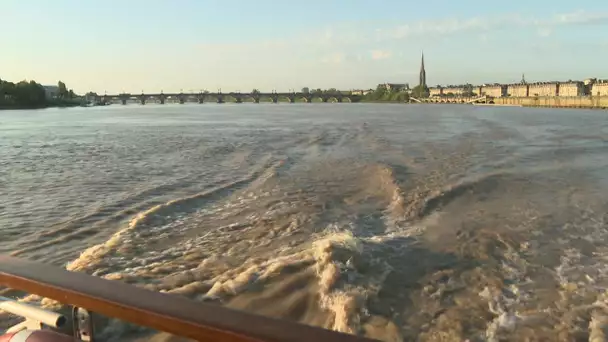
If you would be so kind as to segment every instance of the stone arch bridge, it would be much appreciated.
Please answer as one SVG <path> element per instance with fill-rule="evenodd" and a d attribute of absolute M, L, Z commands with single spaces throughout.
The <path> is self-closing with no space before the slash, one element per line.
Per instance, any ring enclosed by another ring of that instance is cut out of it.
<path fill-rule="evenodd" d="M 139 101 L 142 105 L 148 102 L 154 102 L 163 104 L 168 100 L 176 100 L 180 103 L 193 102 L 203 103 L 208 102 L 220 103 L 231 102 L 235 103 L 252 102 L 256 103 L 265 102 L 277 103 L 285 100 L 291 103 L 299 101 L 310 103 L 316 101 L 327 103 L 330 102 L 357 102 L 361 100 L 361 95 L 356 95 L 340 93 L 330 94 L 304 93 L 298 92 L 287 92 L 281 93 L 277 92 L 265 93 L 241 93 L 237 92 L 225 93 L 220 92 L 214 93 L 165 93 L 161 92 L 156 94 L 132 94 L 122 93 L 124 94 L 98 96 L 96 101 L 107 103 L 119 100 L 124 105 L 133 100 Z"/>
<path fill-rule="evenodd" d="M 494 104 L 494 98 L 490 96 L 484 95 L 483 96 L 463 97 L 438 97 L 422 98 L 410 97 L 410 103 L 434 103 L 457 104 Z"/>

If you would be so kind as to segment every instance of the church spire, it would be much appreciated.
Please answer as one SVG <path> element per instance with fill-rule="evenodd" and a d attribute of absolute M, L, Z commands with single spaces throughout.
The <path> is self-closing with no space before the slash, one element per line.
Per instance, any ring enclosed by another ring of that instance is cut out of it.
<path fill-rule="evenodd" d="M 419 81 L 419 85 L 423 87 L 426 87 L 426 74 L 424 62 L 424 52 L 422 51 L 421 61 L 420 74 Z"/>

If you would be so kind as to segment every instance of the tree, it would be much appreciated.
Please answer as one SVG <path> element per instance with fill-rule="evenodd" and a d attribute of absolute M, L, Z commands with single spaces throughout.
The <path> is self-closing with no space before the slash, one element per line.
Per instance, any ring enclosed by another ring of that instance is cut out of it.
<path fill-rule="evenodd" d="M 257 89 L 253 89 L 251 92 L 251 94 L 260 94 L 260 91 Z"/>
<path fill-rule="evenodd" d="M 59 81 L 58 84 L 58 96 L 63 99 L 67 97 L 68 95 L 68 91 L 66 85 L 61 81 Z"/>
<path fill-rule="evenodd" d="M 309 94 L 310 92 L 310 91 L 308 87 L 303 87 L 305 88 L 302 88 L 301 92 L 304 94 Z"/>
<path fill-rule="evenodd" d="M 418 85 L 413 88 L 412 91 L 411 95 L 414 97 L 419 98 L 424 98 L 429 97 L 430 93 L 429 88 L 425 85 Z"/>

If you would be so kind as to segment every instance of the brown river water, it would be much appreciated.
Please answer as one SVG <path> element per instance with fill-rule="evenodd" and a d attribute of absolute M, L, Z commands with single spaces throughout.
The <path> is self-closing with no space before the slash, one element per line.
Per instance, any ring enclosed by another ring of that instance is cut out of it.
<path fill-rule="evenodd" d="M 455 105 L 319 104 L 208 104 L 200 105 L 138 105 L 0 112 L 0 253 L 6 253 L 210 303 L 388 341 L 599 341 L 608 319 L 608 114 L 604 111 L 540 109 Z M 99 332 L 104 341 L 170 341 L 179 339 L 114 320 L 102 319 Z M 54 301 L 19 294 L 21 299 L 57 309 Z M 4 325 L 15 320 L 4 315 Z"/>

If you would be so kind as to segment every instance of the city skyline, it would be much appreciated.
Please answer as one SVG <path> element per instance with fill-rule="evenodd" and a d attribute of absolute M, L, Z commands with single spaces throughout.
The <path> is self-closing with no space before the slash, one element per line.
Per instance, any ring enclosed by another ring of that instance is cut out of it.
<path fill-rule="evenodd" d="M 0 78 L 13 81 L 32 79 L 44 84 L 55 84 L 59 79 L 78 92 L 119 93 L 123 91 L 132 93 L 161 91 L 172 92 L 203 89 L 247 92 L 254 88 L 265 90 L 280 90 L 310 88 L 366 89 L 385 82 L 419 84 L 421 51 L 425 51 L 426 85 L 449 84 L 517 83 L 525 72 L 527 82 L 608 77 L 604 60 L 608 52 L 608 38 L 601 33 L 608 28 L 608 1 L 593 0 L 581 5 L 560 0 L 531 3 L 519 0 L 490 6 L 480 1 L 464 0 L 457 3 L 444 1 L 426 8 L 413 1 L 386 1 L 374 4 L 361 0 L 309 1 L 306 6 L 287 5 L 281 6 L 270 0 L 251 2 L 234 0 L 229 7 L 218 1 L 178 1 L 172 2 L 135 0 L 125 3 L 114 0 L 82 3 L 74 0 L 60 0 L 50 3 L 40 0 L 27 1 L 7 0 L 3 5 L 5 32 L 18 26 L 22 33 L 3 37 L 0 58 Z"/>

